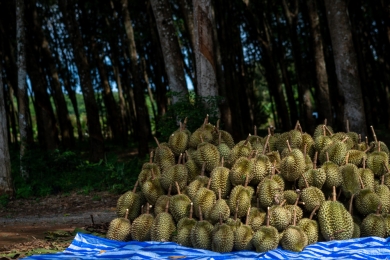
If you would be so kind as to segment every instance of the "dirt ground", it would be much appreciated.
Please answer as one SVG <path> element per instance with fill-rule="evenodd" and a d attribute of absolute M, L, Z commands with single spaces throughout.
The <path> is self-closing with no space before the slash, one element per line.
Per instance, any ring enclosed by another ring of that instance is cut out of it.
<path fill-rule="evenodd" d="M 27 255 L 52 252 L 61 251 L 68 247 L 77 232 L 87 232 L 99 235 L 104 235 L 111 220 L 116 217 L 115 212 L 116 202 L 120 195 L 107 192 L 91 192 L 88 194 L 73 192 L 73 193 L 50 196 L 44 198 L 30 199 L 19 199 L 10 201 L 5 209 L 0 207 L 0 260 L 7 259 L 18 259 Z"/>

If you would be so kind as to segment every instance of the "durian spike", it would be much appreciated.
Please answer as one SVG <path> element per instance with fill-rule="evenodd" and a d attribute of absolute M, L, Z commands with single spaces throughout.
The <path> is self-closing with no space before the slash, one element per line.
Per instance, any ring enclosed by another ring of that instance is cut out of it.
<path fill-rule="evenodd" d="M 313 164 L 313 168 L 316 169 L 317 165 L 317 163 L 318 151 L 316 151 L 314 157 Z"/>
<path fill-rule="evenodd" d="M 290 153 L 292 150 L 288 140 L 286 140 L 289 151 Z"/>
<path fill-rule="evenodd" d="M 350 132 L 349 125 L 349 121 L 347 118 L 346 123 L 346 132 L 349 133 Z"/>
<path fill-rule="evenodd" d="M 189 218 L 192 219 L 193 215 L 193 202 L 191 202 L 190 205 L 190 209 Z"/>
<path fill-rule="evenodd" d="M 177 181 L 175 181 L 176 188 L 178 192 L 179 196 L 181 193 L 180 194 L 180 189 L 179 185 Z"/>
<path fill-rule="evenodd" d="M 237 200 L 235 212 L 235 216 L 234 214 L 235 218 L 234 220 L 237 220 L 238 211 L 239 201 L 240 200 Z"/>
<path fill-rule="evenodd" d="M 351 215 L 352 216 L 353 205 L 353 201 L 354 197 L 355 194 L 352 194 L 351 197 L 349 205 L 349 212 Z"/>
<path fill-rule="evenodd" d="M 297 209 L 293 208 L 293 226 L 296 226 L 296 210 Z"/>
<path fill-rule="evenodd" d="M 336 188 L 337 187 L 333 186 L 333 190 L 332 194 L 333 198 L 332 196 L 332 201 L 336 201 Z"/>
<path fill-rule="evenodd" d="M 219 188 L 218 191 L 218 200 L 221 200 L 221 188 Z"/>
<path fill-rule="evenodd" d="M 211 182 L 211 178 L 209 178 L 207 186 L 207 189 L 210 189 Z"/>
<path fill-rule="evenodd" d="M 154 171 L 152 167 L 151 169 L 151 178 L 152 176 L 151 180 L 154 180 L 155 178 Z"/>
<path fill-rule="evenodd" d="M 169 205 L 169 201 L 168 199 L 165 207 L 165 213 L 168 213 Z"/>
<path fill-rule="evenodd" d="M 267 219 L 266 226 L 269 227 L 270 217 L 269 211 L 270 207 L 267 207 Z"/>
<path fill-rule="evenodd" d="M 129 209 L 126 209 L 125 217 L 123 218 L 128 219 Z"/>
<path fill-rule="evenodd" d="M 329 153 L 327 151 L 326 154 L 327 162 L 329 162 Z"/>
<path fill-rule="evenodd" d="M 283 200 L 280 204 L 279 206 L 283 206 L 286 202 L 288 200 Z"/>
<path fill-rule="evenodd" d="M 167 194 L 170 198 L 172 189 L 172 185 L 171 183 L 168 189 L 168 194 Z"/>
<path fill-rule="evenodd" d="M 157 138 L 154 136 L 154 138 L 158 147 L 160 147 L 160 144 Z"/>
<path fill-rule="evenodd" d="M 269 146 L 269 139 L 271 135 L 269 133 L 267 136 L 266 142 L 263 149 L 263 155 L 264 155 L 266 151 L 268 146 Z"/>
<path fill-rule="evenodd" d="M 249 223 L 249 218 L 251 207 L 249 207 L 247 211 L 246 220 L 245 225 L 248 225 Z"/>
<path fill-rule="evenodd" d="M 331 137 L 333 134 L 326 125 L 325 127 L 326 131 L 328 132 Z"/>
<path fill-rule="evenodd" d="M 380 203 L 377 209 L 376 214 L 376 215 L 380 215 L 380 212 L 382 208 L 382 203 Z"/>
<path fill-rule="evenodd" d="M 257 135 L 257 127 L 258 126 L 254 125 L 254 135 Z"/>
<path fill-rule="evenodd" d="M 361 189 L 364 189 L 365 187 L 361 177 L 359 175 L 358 179 L 359 177 L 360 186 L 361 184 Z"/>
<path fill-rule="evenodd" d="M 348 151 L 345 158 L 345 164 L 348 164 L 349 156 L 350 152 L 349 154 L 349 151 Z"/>
<path fill-rule="evenodd" d="M 375 133 L 375 131 L 372 125 L 370 127 L 372 131 L 375 142 L 376 143 L 378 143 L 377 137 Z"/>
<path fill-rule="evenodd" d="M 136 189 L 137 189 L 139 183 L 138 180 L 137 180 L 135 184 L 132 192 L 135 193 L 136 193 Z"/>
<path fill-rule="evenodd" d="M 316 205 L 312 212 L 311 213 L 309 218 L 311 221 L 314 216 L 316 211 L 319 209 L 320 205 Z"/>
<path fill-rule="evenodd" d="M 199 204 L 198 209 L 199 207 L 198 211 L 199 209 L 199 220 L 202 221 L 203 221 L 202 210 L 201 211 L 201 207 Z"/>
<path fill-rule="evenodd" d="M 176 164 L 181 164 L 183 156 L 183 155 L 181 152 L 180 155 L 178 159 L 178 163 Z"/>

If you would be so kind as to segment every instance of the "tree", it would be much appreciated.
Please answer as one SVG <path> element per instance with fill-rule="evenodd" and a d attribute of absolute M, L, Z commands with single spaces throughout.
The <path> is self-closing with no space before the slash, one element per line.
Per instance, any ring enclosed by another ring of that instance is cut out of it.
<path fill-rule="evenodd" d="M 6 194 L 12 196 L 13 192 L 11 172 L 11 163 L 10 159 L 8 142 L 7 117 L 6 112 L 4 90 L 2 78 L 2 64 L 1 60 L 2 56 L 1 49 L 0 52 L 0 196 Z"/>
<path fill-rule="evenodd" d="M 367 133 L 366 121 L 358 71 L 356 52 L 355 52 L 353 43 L 350 23 L 347 11 L 347 4 L 345 0 L 326 0 L 325 4 L 332 45 L 333 54 L 335 63 L 335 71 L 336 71 L 338 87 L 342 110 L 340 115 L 343 123 L 344 122 L 349 119 L 350 130 L 356 132 L 365 136 Z"/>
<path fill-rule="evenodd" d="M 188 94 L 184 73 L 183 60 L 180 49 L 174 26 L 173 25 L 172 12 L 168 0 L 150 0 L 153 11 L 156 21 L 159 34 L 160 42 L 163 55 L 165 63 L 165 69 L 168 77 L 169 85 L 171 91 L 180 93 L 180 96 L 184 96 Z M 174 95 L 172 98 L 172 103 L 176 103 L 181 97 Z"/>

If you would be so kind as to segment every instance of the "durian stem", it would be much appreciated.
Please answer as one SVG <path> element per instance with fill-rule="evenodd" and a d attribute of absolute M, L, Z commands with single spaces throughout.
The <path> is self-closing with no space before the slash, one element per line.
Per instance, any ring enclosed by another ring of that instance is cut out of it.
<path fill-rule="evenodd" d="M 383 174 L 381 177 L 381 185 L 384 185 L 385 176 Z"/>
<path fill-rule="evenodd" d="M 211 182 L 211 178 L 209 178 L 207 186 L 207 189 L 210 189 Z"/>
<path fill-rule="evenodd" d="M 348 164 L 349 158 L 349 153 L 350 155 L 349 151 L 348 151 L 345 158 L 345 164 Z"/>
<path fill-rule="evenodd" d="M 285 204 L 287 200 L 283 200 L 280 204 L 279 206 L 281 206 L 281 207 Z"/>
<path fill-rule="evenodd" d="M 333 186 L 333 190 L 332 195 L 333 197 L 332 201 L 336 201 L 336 188 L 337 187 Z"/>
<path fill-rule="evenodd" d="M 364 184 L 362 180 L 361 176 L 357 177 L 359 178 L 360 186 L 361 184 L 361 189 L 364 189 Z"/>
<path fill-rule="evenodd" d="M 190 205 L 190 209 L 189 218 L 192 219 L 193 215 L 193 202 L 191 202 Z"/>
<path fill-rule="evenodd" d="M 378 143 L 378 150 L 380 153 L 381 149 L 381 143 L 380 142 L 376 142 Z"/>
<path fill-rule="evenodd" d="M 300 193 L 299 193 L 295 202 L 294 205 L 297 206 L 300 198 Z"/>
<path fill-rule="evenodd" d="M 149 163 L 153 163 L 153 151 L 151 151 L 150 154 L 150 158 Z"/>
<path fill-rule="evenodd" d="M 199 212 L 199 220 L 202 221 L 203 221 L 202 210 L 201 211 L 201 207 L 199 204 L 198 208 Z"/>
<path fill-rule="evenodd" d="M 301 176 L 303 177 L 305 183 L 306 189 L 307 187 L 308 189 L 309 185 L 305 176 L 304 177 L 304 173 L 303 172 Z"/>
<path fill-rule="evenodd" d="M 178 182 L 176 181 L 175 183 L 177 191 L 180 196 L 181 192 L 180 194 L 180 188 Z"/>
<path fill-rule="evenodd" d="M 248 186 L 249 180 L 249 174 L 246 174 L 245 183 L 244 187 L 246 188 Z"/>
<path fill-rule="evenodd" d="M 327 123 L 327 118 L 325 118 L 324 120 L 324 124 L 326 127 Z"/>
<path fill-rule="evenodd" d="M 326 125 L 325 127 L 326 131 L 328 132 L 331 137 L 333 134 Z"/>
<path fill-rule="evenodd" d="M 326 136 L 326 128 L 325 130 L 326 125 L 324 125 L 322 126 L 323 130 L 323 136 Z"/>
<path fill-rule="evenodd" d="M 388 174 L 390 171 L 388 166 L 384 160 L 383 162 L 382 162 L 387 171 Z"/>
<path fill-rule="evenodd" d="M 222 221 L 222 214 L 223 213 L 219 212 L 219 223 L 221 226 L 223 222 Z"/>
<path fill-rule="evenodd" d="M 327 162 L 329 162 L 329 153 L 327 151 L 326 154 Z"/>
<path fill-rule="evenodd" d="M 349 125 L 349 121 L 347 118 L 346 123 L 346 132 L 349 133 L 350 131 Z"/>
<path fill-rule="evenodd" d="M 221 167 L 224 167 L 224 158 L 225 157 L 221 156 Z"/>
<path fill-rule="evenodd" d="M 372 125 L 370 127 L 372 131 L 375 142 L 376 143 L 378 143 L 377 137 L 375 133 L 375 131 Z"/>
<path fill-rule="evenodd" d="M 265 154 L 267 147 L 268 145 L 269 147 L 269 139 L 271 135 L 269 134 L 268 134 L 265 145 L 264 144 L 263 152 L 263 156 Z"/>
<path fill-rule="evenodd" d="M 169 200 L 167 200 L 166 207 L 165 208 L 165 212 L 168 213 L 169 205 Z"/>
<path fill-rule="evenodd" d="M 237 220 L 238 212 L 239 200 L 237 200 L 235 212 L 235 219 L 233 220 Z"/>
<path fill-rule="evenodd" d="M 158 147 L 160 147 L 160 144 L 157 138 L 154 136 L 154 138 Z"/>
<path fill-rule="evenodd" d="M 218 119 L 216 125 L 217 132 L 219 132 L 220 120 L 221 119 Z"/>
<path fill-rule="evenodd" d="M 361 143 L 361 134 L 358 134 L 358 143 Z"/>
<path fill-rule="evenodd" d="M 349 205 L 349 212 L 351 215 L 352 216 L 353 205 L 353 201 L 354 197 L 355 194 L 352 194 L 351 197 Z"/>
<path fill-rule="evenodd" d="M 341 142 L 343 143 L 348 139 L 350 138 L 348 136 L 344 138 Z"/>
<path fill-rule="evenodd" d="M 187 129 L 186 128 L 187 123 L 188 119 L 186 116 L 183 122 L 183 130 Z"/>
<path fill-rule="evenodd" d="M 200 176 L 204 176 L 205 171 L 205 167 L 206 163 L 205 161 L 202 165 L 201 174 Z"/>
<path fill-rule="evenodd" d="M 183 154 L 181 152 L 180 155 L 178 159 L 178 163 L 176 164 L 181 164 L 182 158 L 183 158 Z"/>
<path fill-rule="evenodd" d="M 311 213 L 309 218 L 311 221 L 314 216 L 316 211 L 319 209 L 320 205 L 316 205 L 316 206 Z"/>
<path fill-rule="evenodd" d="M 316 151 L 315 154 L 313 162 L 313 168 L 316 169 L 317 165 L 316 166 L 317 163 L 318 151 Z"/>
<path fill-rule="evenodd" d="M 257 127 L 258 126 L 254 125 L 254 135 L 257 135 Z"/>
<path fill-rule="evenodd" d="M 166 195 L 171 196 L 172 186 L 172 185 L 171 183 L 168 189 L 168 194 Z"/>
<path fill-rule="evenodd" d="M 151 178 L 152 176 L 151 180 L 154 180 L 155 178 L 154 171 L 152 167 L 151 169 Z"/>
<path fill-rule="evenodd" d="M 382 208 L 382 203 L 380 203 L 377 209 L 376 214 L 376 215 L 380 215 L 380 212 Z"/>
<path fill-rule="evenodd" d="M 149 214 L 150 210 L 150 208 L 153 206 L 148 204 L 150 203 L 147 203 L 146 214 Z"/>
<path fill-rule="evenodd" d="M 128 217 L 129 209 L 126 209 L 125 217 L 123 218 L 128 219 Z"/>
<path fill-rule="evenodd" d="M 245 225 L 248 225 L 249 223 L 249 218 L 251 207 L 249 207 L 247 211 L 246 220 Z"/>
<path fill-rule="evenodd" d="M 286 140 L 289 151 L 290 153 L 292 150 L 288 140 Z"/>
<path fill-rule="evenodd" d="M 269 227 L 270 217 L 269 211 L 270 207 L 267 207 L 267 221 L 266 226 Z"/>
<path fill-rule="evenodd" d="M 271 135 L 271 131 L 269 126 L 268 129 L 268 135 Z"/>
<path fill-rule="evenodd" d="M 252 135 L 249 134 L 243 145 L 246 146 L 248 144 L 249 140 L 249 137 Z"/>
<path fill-rule="evenodd" d="M 218 145 L 222 144 L 221 143 L 221 132 L 219 132 L 218 141 Z"/>
<path fill-rule="evenodd" d="M 182 128 L 182 124 L 183 123 L 179 122 L 179 129 L 181 133 L 183 129 Z"/>
<path fill-rule="evenodd" d="M 219 188 L 218 191 L 218 200 L 221 200 L 221 188 Z"/>
<path fill-rule="evenodd" d="M 368 148 L 365 150 L 364 151 L 365 153 L 372 149 L 374 147 L 372 145 L 368 146 L 368 142 L 367 144 Z"/>
<path fill-rule="evenodd" d="M 135 193 L 136 193 L 136 190 L 139 183 L 138 179 L 135 184 L 132 192 Z"/>
<path fill-rule="evenodd" d="M 369 137 L 365 136 L 365 140 L 366 146 L 370 146 L 368 144 L 368 138 Z"/>
<path fill-rule="evenodd" d="M 293 226 L 296 226 L 296 210 L 297 209 L 293 208 Z"/>
<path fill-rule="evenodd" d="M 366 167 L 366 162 L 365 158 L 362 158 L 362 161 L 363 169 L 367 168 Z"/>

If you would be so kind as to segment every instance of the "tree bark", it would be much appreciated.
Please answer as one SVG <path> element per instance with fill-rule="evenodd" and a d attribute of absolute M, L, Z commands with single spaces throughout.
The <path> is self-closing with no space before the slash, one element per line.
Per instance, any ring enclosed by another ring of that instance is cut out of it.
<path fill-rule="evenodd" d="M 4 90 L 2 76 L 2 62 L 0 62 L 0 192 L 0 196 L 4 195 L 13 196 L 13 189 L 11 171 L 11 163 L 9 151 L 8 138 L 8 131 L 6 109 Z M 0 61 L 2 60 L 2 50 L 0 50 Z"/>
<path fill-rule="evenodd" d="M 357 59 L 353 44 L 350 23 L 347 11 L 347 5 L 345 0 L 329 0 L 324 2 L 327 12 L 327 18 L 332 42 L 332 46 L 335 63 L 338 87 L 340 95 L 344 98 L 341 114 L 343 122 L 349 119 L 350 125 L 350 129 L 366 137 L 367 130 L 362 93 L 358 74 Z"/>
<path fill-rule="evenodd" d="M 211 0 L 193 0 L 194 16 L 194 25 L 195 47 L 196 66 L 197 78 L 197 94 L 203 97 L 213 97 L 218 95 L 218 90 L 216 74 L 216 68 L 214 55 L 213 38 L 213 34 L 211 6 Z"/>
<path fill-rule="evenodd" d="M 328 124 L 332 126 L 333 120 L 332 107 L 331 102 L 328 83 L 328 77 L 326 69 L 325 57 L 324 57 L 322 37 L 321 33 L 319 17 L 317 11 L 317 7 L 316 0 L 308 0 L 303 2 L 305 2 L 308 12 L 311 34 L 310 33 L 314 55 L 315 68 L 316 74 L 317 86 L 316 90 L 317 96 L 316 102 L 319 115 L 319 119 L 322 123 L 324 119 L 327 119 Z"/>
<path fill-rule="evenodd" d="M 88 123 L 87 122 L 90 146 L 90 157 L 91 161 L 98 161 L 104 158 L 104 143 L 100 125 L 98 108 L 94 94 L 88 60 L 86 56 L 80 30 L 74 12 L 72 1 L 69 2 L 72 6 L 68 6 L 68 2 L 67 0 L 60 0 L 59 5 L 60 9 L 65 19 L 65 23 L 69 34 L 73 36 L 71 38 L 74 56 L 80 79 L 80 83 L 84 99 Z"/>
<path fill-rule="evenodd" d="M 160 42 L 165 64 L 165 68 L 168 78 L 170 90 L 179 94 L 180 95 L 172 95 L 172 104 L 176 103 L 180 98 L 180 96 L 185 97 L 188 93 L 188 91 L 184 74 L 183 58 L 182 57 L 180 48 L 175 29 L 173 24 L 172 13 L 168 0 L 150 0 L 157 26 L 159 34 Z"/>
<path fill-rule="evenodd" d="M 17 57 L 17 74 L 18 96 L 18 101 L 19 111 L 18 115 L 19 119 L 20 145 L 20 159 L 22 160 L 27 148 L 28 140 L 29 115 L 28 114 L 28 103 L 26 87 L 26 58 L 25 47 L 26 39 L 25 35 L 24 14 L 24 0 L 16 0 L 16 27 Z M 24 166 L 22 162 L 21 163 L 20 169 L 22 177 L 26 179 L 29 175 Z"/>
<path fill-rule="evenodd" d="M 121 0 L 124 23 L 126 33 L 128 42 L 128 46 L 130 55 L 131 67 L 131 72 L 134 85 L 134 96 L 136 115 L 137 119 L 138 149 L 138 156 L 142 158 L 146 156 L 149 152 L 148 141 L 149 136 L 150 136 L 149 117 L 145 102 L 144 87 L 140 78 L 141 73 L 139 69 L 138 62 L 138 58 L 134 36 L 133 27 L 131 21 L 130 14 L 128 8 L 128 0 Z"/>

